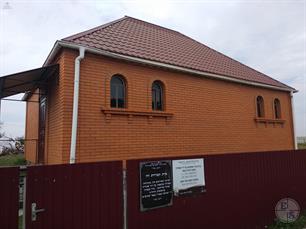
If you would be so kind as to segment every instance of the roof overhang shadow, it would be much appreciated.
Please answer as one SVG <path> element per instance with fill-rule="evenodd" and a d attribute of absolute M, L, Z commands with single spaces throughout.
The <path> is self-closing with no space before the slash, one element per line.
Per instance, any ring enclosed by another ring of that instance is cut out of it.
<path fill-rule="evenodd" d="M 43 67 L 22 72 L 12 74 L 0 77 L 0 99 L 21 93 L 28 93 L 32 92 L 37 88 L 39 88 L 44 85 L 49 78 L 54 74 L 58 74 L 59 68 L 59 64 L 53 64 L 55 65 L 51 65 Z M 23 98 L 26 99 L 26 97 Z"/>

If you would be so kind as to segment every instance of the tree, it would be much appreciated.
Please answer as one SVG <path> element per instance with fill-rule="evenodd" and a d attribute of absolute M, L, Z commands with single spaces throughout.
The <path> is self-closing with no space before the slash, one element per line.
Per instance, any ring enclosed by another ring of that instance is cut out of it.
<path fill-rule="evenodd" d="M 6 137 L 4 132 L 2 131 L 2 127 L 3 123 L 0 123 L 0 131 L 1 149 L 2 147 L 0 154 L 4 155 L 13 154 L 23 154 L 24 152 L 24 144 L 25 140 L 24 137 L 16 137 L 14 138 L 10 137 Z"/>
<path fill-rule="evenodd" d="M 16 137 L 15 140 L 15 147 L 18 153 L 24 153 L 24 145 L 25 141 L 24 137 Z"/>
<path fill-rule="evenodd" d="M 7 144 L 2 146 L 2 150 L 1 154 L 5 155 L 12 154 L 23 154 L 24 152 L 24 137 L 17 137 L 15 138 L 10 138 L 5 141 L 9 142 Z"/>

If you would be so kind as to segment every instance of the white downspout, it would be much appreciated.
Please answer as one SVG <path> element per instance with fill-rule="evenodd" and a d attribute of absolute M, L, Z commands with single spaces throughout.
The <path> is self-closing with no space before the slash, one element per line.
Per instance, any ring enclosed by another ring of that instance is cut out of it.
<path fill-rule="evenodd" d="M 294 144 L 295 150 L 299 149 L 298 148 L 296 136 L 295 127 L 295 118 L 294 105 L 293 92 L 292 90 L 290 94 L 291 98 L 291 107 L 292 113 L 291 111 L 292 117 L 293 130 Z"/>
<path fill-rule="evenodd" d="M 78 113 L 79 93 L 79 89 L 80 69 L 80 63 L 83 58 L 84 58 L 85 52 L 85 48 L 80 46 L 79 51 L 79 55 L 75 60 L 75 66 L 74 83 L 74 87 L 73 106 L 72 127 L 71 138 L 70 159 L 70 164 L 75 164 L 76 146 L 77 135 L 78 117 Z"/>

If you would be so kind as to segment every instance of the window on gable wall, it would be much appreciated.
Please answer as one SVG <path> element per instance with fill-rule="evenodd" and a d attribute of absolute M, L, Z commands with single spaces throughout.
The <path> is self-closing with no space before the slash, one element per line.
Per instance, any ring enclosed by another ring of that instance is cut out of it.
<path fill-rule="evenodd" d="M 281 117 L 281 109 L 280 100 L 276 98 L 275 100 L 274 98 L 274 116 L 276 119 L 280 119 Z"/>
<path fill-rule="evenodd" d="M 112 109 L 113 108 L 124 108 L 126 107 L 125 94 L 126 94 L 125 89 L 126 91 L 125 83 L 124 79 L 119 75 L 114 75 L 111 79 L 111 101 L 110 101 Z"/>
<path fill-rule="evenodd" d="M 257 112 L 257 117 L 264 117 L 264 100 L 262 96 L 257 96 L 256 100 Z"/>
<path fill-rule="evenodd" d="M 162 111 L 164 109 L 163 100 L 163 88 L 161 82 L 157 81 L 154 81 L 152 85 L 152 110 L 158 110 Z"/>

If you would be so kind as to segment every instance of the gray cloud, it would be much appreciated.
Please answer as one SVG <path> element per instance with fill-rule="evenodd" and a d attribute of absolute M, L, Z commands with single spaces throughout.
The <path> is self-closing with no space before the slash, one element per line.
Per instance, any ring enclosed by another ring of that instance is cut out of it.
<path fill-rule="evenodd" d="M 295 95 L 295 108 L 298 135 L 306 135 L 306 19 L 306 4 L 304 0 L 288 1 L 179 1 L 154 0 L 148 1 L 137 0 L 133 1 L 16 1 L 0 0 L 0 75 L 8 74 L 41 66 L 56 40 L 127 15 L 131 16 L 164 26 L 181 32 L 256 69 L 298 89 L 299 93 Z M 24 105 L 10 102 L 2 102 L 2 110 L 1 119 L 5 124 L 5 131 L 12 135 L 22 135 L 24 131 Z M 11 9 L 3 10 L 4 2 L 9 2 Z"/>

